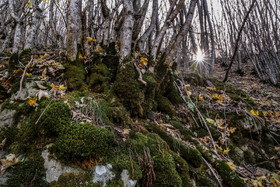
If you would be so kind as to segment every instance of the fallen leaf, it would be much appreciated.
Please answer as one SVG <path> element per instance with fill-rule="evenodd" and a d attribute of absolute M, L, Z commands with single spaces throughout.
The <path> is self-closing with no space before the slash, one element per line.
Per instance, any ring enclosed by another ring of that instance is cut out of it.
<path fill-rule="evenodd" d="M 37 82 L 35 82 L 38 88 L 40 88 L 42 90 L 46 90 L 48 88 L 44 86 Z"/>
<path fill-rule="evenodd" d="M 206 118 L 206 121 L 210 123 L 210 124 L 214 124 L 216 122 L 212 119 L 208 118 Z"/>
<path fill-rule="evenodd" d="M 52 82 L 51 87 L 52 88 L 56 87 L 55 86 Z"/>
<path fill-rule="evenodd" d="M 124 129 L 123 132 L 124 135 L 128 135 L 130 131 L 130 129 Z"/>
<path fill-rule="evenodd" d="M 29 77 L 33 75 L 30 73 L 25 73 L 25 75 Z"/>
<path fill-rule="evenodd" d="M 202 101 L 203 99 L 203 95 L 201 93 L 199 96 L 199 100 Z"/>
<path fill-rule="evenodd" d="M 1 159 L 1 166 L 2 164 L 1 171 L 1 175 L 4 175 L 5 171 L 10 167 L 14 165 L 15 165 L 21 161 L 17 158 L 16 157 L 14 154 L 10 154 L 6 156 L 6 159 Z"/>
<path fill-rule="evenodd" d="M 222 152 L 227 153 L 230 151 L 228 147 L 227 149 L 226 149 Z"/>
<path fill-rule="evenodd" d="M 232 163 L 234 162 L 226 162 L 227 165 L 233 170 L 235 170 L 236 166 Z"/>
<path fill-rule="evenodd" d="M 59 87 L 59 91 L 64 90 L 66 90 L 66 87 L 64 85 L 60 85 Z"/>
<path fill-rule="evenodd" d="M 40 101 L 41 98 L 50 98 L 50 96 L 48 92 L 40 90 L 37 95 L 38 95 L 38 100 Z"/>
<path fill-rule="evenodd" d="M 33 97 L 35 98 L 28 98 L 30 99 L 26 102 L 31 106 L 35 105 L 33 104 L 36 103 L 37 99 L 37 97 Z"/>

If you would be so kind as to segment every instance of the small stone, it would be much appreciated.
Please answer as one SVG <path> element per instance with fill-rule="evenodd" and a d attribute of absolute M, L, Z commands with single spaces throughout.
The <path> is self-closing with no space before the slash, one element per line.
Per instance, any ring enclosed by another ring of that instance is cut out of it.
<path fill-rule="evenodd" d="M 137 182 L 138 181 L 129 179 L 128 171 L 127 170 L 123 170 L 121 174 L 121 178 L 123 182 L 124 186 L 125 187 L 135 187 Z"/>

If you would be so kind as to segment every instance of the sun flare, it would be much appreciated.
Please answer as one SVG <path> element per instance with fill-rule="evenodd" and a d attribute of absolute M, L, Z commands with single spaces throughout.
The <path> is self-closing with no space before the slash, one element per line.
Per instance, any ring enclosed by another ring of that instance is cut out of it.
<path fill-rule="evenodd" d="M 205 57 L 201 50 L 199 48 L 195 56 L 195 61 L 198 62 L 203 62 L 205 58 Z"/>

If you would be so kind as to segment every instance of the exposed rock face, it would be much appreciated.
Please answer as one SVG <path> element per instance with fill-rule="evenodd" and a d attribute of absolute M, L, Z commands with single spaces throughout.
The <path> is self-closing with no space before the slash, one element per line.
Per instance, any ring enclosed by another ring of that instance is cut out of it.
<path fill-rule="evenodd" d="M 33 88 L 36 86 L 35 82 L 28 82 L 25 84 L 25 88 L 23 88 L 19 95 L 18 99 L 21 100 L 25 100 L 29 98 L 30 97 L 35 97 L 36 95 L 39 91 L 40 90 Z M 15 99 L 15 98 L 18 94 L 19 91 L 18 91 L 13 95 L 11 97 L 12 100 Z"/>
<path fill-rule="evenodd" d="M 95 171 L 93 181 L 95 183 L 100 182 L 102 183 L 102 187 L 105 187 L 107 182 L 110 180 L 112 180 L 115 176 L 115 174 L 111 171 L 112 167 L 112 165 L 110 164 L 105 165 L 107 166 L 97 166 L 95 167 Z"/>
<path fill-rule="evenodd" d="M 5 126 L 9 126 L 9 127 L 13 124 L 14 120 L 15 119 L 13 119 L 16 112 L 15 110 L 4 109 L 0 114 L 0 128 L 4 127 Z"/>
<path fill-rule="evenodd" d="M 71 167 L 65 166 L 63 166 L 60 162 L 53 159 L 49 159 L 49 153 L 47 149 L 42 152 L 42 157 L 43 157 L 45 161 L 44 163 L 44 167 L 47 169 L 46 174 L 46 181 L 49 183 L 55 181 L 57 181 L 60 175 L 67 173 L 76 173 L 80 172 L 78 170 Z M 47 147 L 49 147 L 48 145 Z"/>
<path fill-rule="evenodd" d="M 121 174 L 121 178 L 123 182 L 124 186 L 125 187 L 135 187 L 137 182 L 138 181 L 129 179 L 129 175 L 127 170 L 123 170 Z"/>

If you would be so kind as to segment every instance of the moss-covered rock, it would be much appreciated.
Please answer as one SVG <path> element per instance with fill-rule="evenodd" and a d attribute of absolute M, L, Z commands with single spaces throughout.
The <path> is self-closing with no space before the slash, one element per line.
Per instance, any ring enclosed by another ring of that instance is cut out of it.
<path fill-rule="evenodd" d="M 68 105 L 64 103 L 61 101 L 54 101 L 46 100 L 42 102 L 41 102 L 38 110 L 35 115 L 34 119 L 37 120 L 42 113 L 44 114 L 41 117 L 38 122 L 38 130 L 43 129 L 45 133 L 47 133 L 51 136 L 58 135 L 64 127 L 69 125 L 71 121 L 71 111 Z"/>
<path fill-rule="evenodd" d="M 183 158 L 190 164 L 191 164 L 195 167 L 200 167 L 203 162 L 202 159 L 201 153 L 195 148 L 185 145 L 182 142 L 175 139 L 170 135 L 169 135 L 163 130 L 159 127 L 151 123 L 145 127 L 148 129 L 159 135 L 163 140 L 167 142 L 167 143 L 174 152 L 179 152 L 182 158 Z"/>
<path fill-rule="evenodd" d="M 216 161 L 215 166 L 216 169 L 219 173 L 223 180 L 223 183 L 227 184 L 228 186 L 235 187 L 245 187 L 246 185 L 242 179 L 237 175 L 235 171 L 234 171 L 223 161 Z"/>
<path fill-rule="evenodd" d="M 91 73 L 89 81 L 89 87 L 92 91 L 97 92 L 103 92 L 109 88 L 110 74 L 109 70 L 105 64 L 98 64 L 91 69 Z"/>
<path fill-rule="evenodd" d="M 50 187 L 63 187 L 61 186 L 70 187 L 89 187 L 87 186 L 93 187 L 97 187 L 101 185 L 97 185 L 93 184 L 92 179 L 92 174 L 88 173 L 89 174 L 79 173 L 67 173 L 62 175 L 58 178 L 58 181 L 55 181 L 50 183 Z"/>
<path fill-rule="evenodd" d="M 165 113 L 171 116 L 172 116 L 176 113 L 175 112 L 170 101 L 165 97 L 160 95 L 159 94 L 156 98 L 157 102 L 157 110 L 161 112 Z"/>
<path fill-rule="evenodd" d="M 82 161 L 87 159 L 91 159 L 98 160 L 102 157 L 110 154 L 115 143 L 114 134 L 110 131 L 106 129 L 99 128 L 90 123 L 79 124 L 73 123 L 71 125 L 65 126 L 63 130 L 60 134 L 58 138 L 56 139 L 55 144 L 53 151 L 54 151 L 56 156 L 61 160 L 67 162 L 73 162 Z"/>
<path fill-rule="evenodd" d="M 140 88 L 140 84 L 138 81 L 138 74 L 134 67 L 133 63 L 128 60 L 125 61 L 127 61 L 123 68 L 120 68 L 117 74 L 116 80 L 114 84 L 114 90 L 116 94 L 127 110 L 130 111 L 133 116 L 143 116 L 143 109 L 141 105 L 144 99 L 144 96 L 141 89 Z"/>
<path fill-rule="evenodd" d="M 72 90 L 76 90 L 83 91 L 87 90 L 87 88 L 85 82 L 85 71 L 84 66 L 81 62 L 77 60 L 78 61 L 73 62 L 69 62 L 66 64 L 64 66 L 66 70 L 65 74 L 65 78 L 67 82 L 67 85 L 68 89 Z"/>
<path fill-rule="evenodd" d="M 27 186 L 38 186 L 47 187 L 48 185 L 44 178 L 45 178 L 45 169 L 43 165 L 43 161 L 42 157 L 38 156 L 29 159 L 13 167 L 10 171 L 12 175 L 12 177 L 7 180 L 6 185 L 8 187 L 13 187 L 18 186 L 16 187 Z"/>
<path fill-rule="evenodd" d="M 142 105 L 145 112 L 145 113 L 150 112 L 153 108 L 155 104 L 155 98 L 157 82 L 156 83 L 155 75 L 153 74 L 149 71 L 148 71 L 143 74 L 143 80 L 147 83 L 145 87 L 145 93 L 144 91 L 145 98 L 144 103 Z"/>

